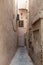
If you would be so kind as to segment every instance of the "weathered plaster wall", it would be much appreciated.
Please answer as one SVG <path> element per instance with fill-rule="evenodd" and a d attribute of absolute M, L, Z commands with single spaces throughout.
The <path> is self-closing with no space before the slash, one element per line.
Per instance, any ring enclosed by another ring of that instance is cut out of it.
<path fill-rule="evenodd" d="M 29 11 L 30 15 L 30 18 L 31 16 L 30 21 L 32 21 L 32 23 L 39 18 L 39 15 L 41 11 L 42 7 L 42 0 L 37 0 L 39 1 L 35 0 L 28 0 L 30 1 L 29 4 L 30 8 L 29 6 L 30 13 Z"/>
<path fill-rule="evenodd" d="M 9 65 L 10 61 L 14 54 L 14 55 L 17 47 L 17 37 L 16 34 L 18 34 L 16 33 L 16 27 L 15 28 L 13 27 L 13 22 L 15 22 L 15 19 L 14 18 L 15 18 L 15 16 L 13 16 L 13 0 L 0 0 L 0 65 Z M 14 19 L 14 21 L 13 20 Z M 14 24 L 15 25 L 15 24 Z M 15 29 L 15 30 L 14 29 Z"/>
<path fill-rule="evenodd" d="M 43 16 L 43 0 L 29 0 L 30 2 L 29 3 L 29 7 L 30 11 L 29 12 L 29 23 L 30 25 L 29 26 L 31 31 L 29 32 L 31 33 L 30 36 L 31 41 L 30 39 L 29 49 L 29 53 L 36 65 L 43 65 L 43 18 L 42 20 Z"/>

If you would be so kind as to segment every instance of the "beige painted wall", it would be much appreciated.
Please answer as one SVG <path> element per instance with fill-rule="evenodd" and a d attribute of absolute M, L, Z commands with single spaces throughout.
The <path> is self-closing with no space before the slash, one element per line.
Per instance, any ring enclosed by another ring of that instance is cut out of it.
<path fill-rule="evenodd" d="M 13 27 L 13 22 L 15 22 L 15 19 L 14 18 L 15 18 L 15 16 L 13 16 L 13 0 L 0 0 L 0 65 L 9 65 L 10 62 L 11 61 L 11 59 L 15 53 L 17 47 L 17 36 L 16 36 L 17 33 L 16 32 L 14 29 L 16 29 L 16 27 L 15 28 Z M 14 19 L 14 21 L 13 20 Z M 14 17 L 14 18 L 13 18 Z M 15 24 L 14 25 L 15 25 Z"/>

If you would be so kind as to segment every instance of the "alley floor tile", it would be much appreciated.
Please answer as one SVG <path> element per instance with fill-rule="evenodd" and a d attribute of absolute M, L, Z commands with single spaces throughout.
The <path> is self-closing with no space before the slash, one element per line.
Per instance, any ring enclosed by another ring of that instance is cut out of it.
<path fill-rule="evenodd" d="M 29 57 L 25 47 L 19 47 L 17 52 L 12 60 L 10 65 L 33 65 L 33 63 L 30 57 L 30 55 Z"/>

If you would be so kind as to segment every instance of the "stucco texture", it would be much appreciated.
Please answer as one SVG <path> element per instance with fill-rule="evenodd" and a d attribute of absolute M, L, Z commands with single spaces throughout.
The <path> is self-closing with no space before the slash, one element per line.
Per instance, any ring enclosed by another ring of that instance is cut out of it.
<path fill-rule="evenodd" d="M 0 0 L 0 65 L 9 65 L 9 64 L 11 60 L 11 59 L 15 53 L 17 46 L 17 41 L 16 43 L 17 39 L 17 35 L 16 37 L 17 34 L 16 31 L 14 31 L 12 23 L 16 21 L 14 20 L 13 19 L 13 0 Z M 16 28 L 15 27 L 15 29 L 16 29 Z"/>

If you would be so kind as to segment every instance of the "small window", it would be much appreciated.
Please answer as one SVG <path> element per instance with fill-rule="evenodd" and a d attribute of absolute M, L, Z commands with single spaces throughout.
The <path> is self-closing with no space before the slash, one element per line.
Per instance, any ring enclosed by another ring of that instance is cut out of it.
<path fill-rule="evenodd" d="M 19 23 L 19 27 L 23 27 L 24 25 L 23 21 L 20 20 Z"/>

